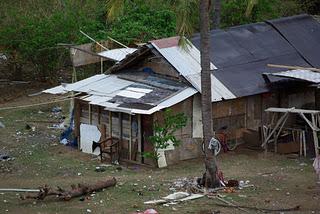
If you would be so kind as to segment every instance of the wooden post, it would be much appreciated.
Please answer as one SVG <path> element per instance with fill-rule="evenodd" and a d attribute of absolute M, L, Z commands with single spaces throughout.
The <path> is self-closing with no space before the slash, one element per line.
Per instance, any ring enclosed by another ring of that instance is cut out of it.
<path fill-rule="evenodd" d="M 100 126 L 101 122 L 101 108 L 102 107 L 98 106 L 98 123 Z"/>
<path fill-rule="evenodd" d="M 102 75 L 103 73 L 103 59 L 104 58 L 100 57 L 100 69 Z M 102 52 L 102 47 L 100 47 L 100 51 Z"/>
<path fill-rule="evenodd" d="M 75 136 L 77 139 L 78 148 L 80 151 L 80 125 L 81 109 L 81 104 L 75 97 L 74 100 L 74 123 L 75 129 L 74 134 L 75 132 Z"/>
<path fill-rule="evenodd" d="M 88 108 L 89 120 L 89 124 L 91 125 L 92 124 L 92 120 L 91 109 L 91 105 L 90 103 Z"/>
<path fill-rule="evenodd" d="M 129 136 L 129 160 L 132 160 L 132 116 L 130 113 L 129 118 L 129 122 L 130 126 L 129 124 L 130 129 Z"/>
<path fill-rule="evenodd" d="M 305 131 L 302 132 L 303 136 L 303 141 L 304 153 L 304 157 L 308 156 L 307 155 L 306 151 L 307 153 L 306 146 L 306 142 Z"/>
<path fill-rule="evenodd" d="M 302 131 L 297 131 L 297 135 L 299 140 L 299 156 L 302 156 L 303 150 L 303 133 L 302 132 L 304 131 L 300 130 Z"/>
<path fill-rule="evenodd" d="M 316 158 L 319 154 L 319 148 L 318 139 L 317 132 L 314 128 L 313 131 L 313 135 L 314 143 Z M 313 114 L 311 114 L 312 118 L 312 123 L 313 127 L 317 127 L 317 125 L 315 121 L 315 115 Z"/>
<path fill-rule="evenodd" d="M 72 79 L 72 83 L 77 82 L 77 77 L 76 70 L 75 66 L 73 66 L 73 70 Z"/>
<path fill-rule="evenodd" d="M 113 112 L 109 111 L 109 137 L 112 137 L 112 113 Z"/>
<path fill-rule="evenodd" d="M 277 137 L 278 139 L 276 132 L 274 132 L 273 136 L 274 134 L 274 152 L 277 153 Z"/>
<path fill-rule="evenodd" d="M 119 130 L 119 157 L 120 155 L 119 160 L 121 156 L 122 146 L 123 148 L 123 143 L 122 138 L 123 140 L 122 135 L 123 134 L 122 127 L 122 114 L 120 111 L 118 114 L 118 121 L 119 125 L 118 123 L 119 128 L 118 126 Z M 128 159 L 128 157 L 124 157 L 124 159 Z"/>
<path fill-rule="evenodd" d="M 142 158 L 141 154 L 142 150 L 142 140 L 141 125 L 141 116 L 139 113 L 137 120 L 138 118 L 138 148 L 139 158 L 140 162 L 142 162 Z"/>
<path fill-rule="evenodd" d="M 118 119 L 119 125 L 118 123 L 119 127 L 118 126 L 119 129 L 119 138 L 121 142 L 122 140 L 122 114 L 120 111 L 118 114 Z"/>

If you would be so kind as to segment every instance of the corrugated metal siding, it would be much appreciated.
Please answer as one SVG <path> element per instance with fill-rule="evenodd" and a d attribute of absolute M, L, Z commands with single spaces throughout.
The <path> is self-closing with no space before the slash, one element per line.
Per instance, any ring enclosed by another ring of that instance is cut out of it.
<path fill-rule="evenodd" d="M 313 72 L 315 71 L 296 69 L 298 70 L 290 70 L 282 72 L 279 72 L 270 74 L 268 75 L 283 77 L 291 78 L 296 79 L 307 81 L 315 83 L 320 83 L 320 73 L 318 72 Z"/>

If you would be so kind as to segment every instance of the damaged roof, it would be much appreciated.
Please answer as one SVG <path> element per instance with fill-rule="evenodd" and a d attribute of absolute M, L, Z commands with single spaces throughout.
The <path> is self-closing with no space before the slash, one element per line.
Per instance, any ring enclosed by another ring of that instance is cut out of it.
<path fill-rule="evenodd" d="M 173 37 L 165 39 L 151 41 L 152 46 L 174 67 L 186 80 L 188 80 L 197 91 L 201 92 L 201 75 L 200 52 L 196 47 L 191 44 L 188 46 L 186 50 L 179 46 L 179 37 Z M 236 96 L 218 80 L 214 75 L 211 75 L 212 93 L 212 101 L 220 101 L 224 99 L 232 99 Z M 211 62 L 211 69 L 217 69 Z"/>
<path fill-rule="evenodd" d="M 210 54 L 212 74 L 211 76 L 212 90 L 212 101 L 217 101 L 258 94 L 268 92 L 271 90 L 270 84 L 263 79 L 263 73 L 276 73 L 284 70 L 280 68 L 271 68 L 266 65 L 271 64 L 291 65 L 303 67 L 320 67 L 320 61 L 317 52 L 320 48 L 320 24 L 311 16 L 305 15 L 292 16 L 264 22 L 232 27 L 226 30 L 211 30 L 210 35 L 211 45 Z M 132 54 L 110 70 L 111 72 L 127 67 L 136 60 L 143 58 L 144 54 L 149 50 L 155 50 L 167 60 L 197 91 L 201 92 L 201 81 L 200 74 L 201 70 L 200 61 L 200 35 L 198 34 L 191 39 L 191 44 L 186 51 L 178 45 L 179 37 L 174 37 L 151 41 L 150 43 Z M 287 76 L 274 75 L 268 77 L 273 84 L 284 80 L 288 80 Z"/>
<path fill-rule="evenodd" d="M 135 74 L 135 80 L 130 80 L 125 73 L 106 75 L 105 74 L 97 75 L 91 77 L 72 84 L 66 84 L 50 89 L 43 91 L 45 93 L 58 94 L 62 94 L 73 91 L 74 92 L 81 92 L 85 94 L 79 98 L 92 104 L 104 107 L 106 110 L 122 112 L 132 114 L 151 114 L 164 108 L 166 108 L 176 104 L 186 99 L 196 93 L 198 92 L 191 87 L 189 87 L 182 83 L 175 81 L 137 71 L 133 71 Z"/>

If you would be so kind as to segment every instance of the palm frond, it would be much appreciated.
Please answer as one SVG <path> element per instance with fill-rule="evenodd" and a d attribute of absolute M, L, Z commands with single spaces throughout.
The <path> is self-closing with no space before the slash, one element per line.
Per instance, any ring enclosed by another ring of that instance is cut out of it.
<path fill-rule="evenodd" d="M 247 17 L 251 16 L 252 11 L 254 7 L 254 6 L 258 4 L 258 0 L 249 0 L 248 3 L 245 14 L 246 18 Z"/>
<path fill-rule="evenodd" d="M 180 36 L 178 43 L 178 46 L 182 49 L 187 52 L 191 51 L 190 50 L 189 48 L 190 48 L 192 44 L 185 36 Z"/>
<path fill-rule="evenodd" d="M 124 7 L 126 0 L 107 0 L 106 3 L 107 20 L 109 21 L 113 21 L 114 19 L 118 17 L 123 13 Z"/>
<path fill-rule="evenodd" d="M 192 35 L 195 29 L 195 23 L 197 22 L 198 18 L 197 13 L 194 11 L 198 11 L 199 5 L 199 0 L 171 0 L 176 16 L 176 25 L 177 33 L 180 37 L 179 42 L 179 46 L 186 50 L 187 50 L 190 44 L 188 40 L 185 38 Z"/>

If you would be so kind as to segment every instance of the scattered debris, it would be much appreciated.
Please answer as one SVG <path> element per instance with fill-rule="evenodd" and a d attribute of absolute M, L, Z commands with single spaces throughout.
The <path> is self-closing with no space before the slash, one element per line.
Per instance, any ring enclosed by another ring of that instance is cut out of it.
<path fill-rule="evenodd" d="M 104 167 L 97 166 L 95 169 L 96 172 L 102 172 L 106 171 L 106 168 Z"/>
<path fill-rule="evenodd" d="M 168 200 L 178 200 L 184 198 L 188 196 L 190 196 L 190 194 L 186 192 L 178 192 L 171 194 L 165 197 L 163 197 L 163 199 Z"/>
<path fill-rule="evenodd" d="M 181 202 L 189 200 L 192 200 L 204 197 L 204 195 L 200 194 L 193 194 L 189 196 L 184 198 L 180 199 Z"/>
<path fill-rule="evenodd" d="M 200 198 L 205 196 L 202 194 L 190 194 L 186 192 L 177 192 L 164 197 L 162 198 L 164 199 L 154 200 L 144 202 L 144 204 L 149 205 L 157 205 L 162 204 L 165 206 L 176 205 L 177 203 Z"/>
<path fill-rule="evenodd" d="M 40 192 L 40 190 L 38 189 L 21 189 L 7 188 L 0 188 L 0 192 Z"/>
<path fill-rule="evenodd" d="M 161 199 L 157 200 L 153 200 L 144 202 L 144 204 L 149 205 L 156 205 L 163 204 L 167 203 L 167 200 Z"/>
<path fill-rule="evenodd" d="M 8 59 L 6 55 L 4 53 L 0 53 L 0 60 L 6 61 Z"/>
<path fill-rule="evenodd" d="M 8 155 L 2 154 L 0 154 L 0 161 L 10 161 L 16 159 Z"/>
<path fill-rule="evenodd" d="M 21 196 L 21 199 L 32 199 L 43 200 L 48 196 L 55 196 L 59 199 L 62 200 L 67 201 L 73 198 L 78 197 L 92 193 L 106 188 L 115 186 L 116 184 L 116 180 L 117 179 L 114 178 L 103 181 L 97 182 L 97 183 L 93 185 L 85 184 L 71 185 L 71 190 L 65 190 L 59 187 L 55 190 L 46 185 L 44 187 L 40 187 L 39 190 L 38 194 L 34 195 L 31 195 Z"/>
<path fill-rule="evenodd" d="M 54 106 L 51 110 L 51 112 L 55 114 L 59 114 L 62 110 L 62 108 L 57 106 L 55 108 Z"/>
<path fill-rule="evenodd" d="M 58 124 L 53 124 L 47 127 L 50 129 L 65 129 L 65 125 L 63 121 L 62 123 Z"/>

